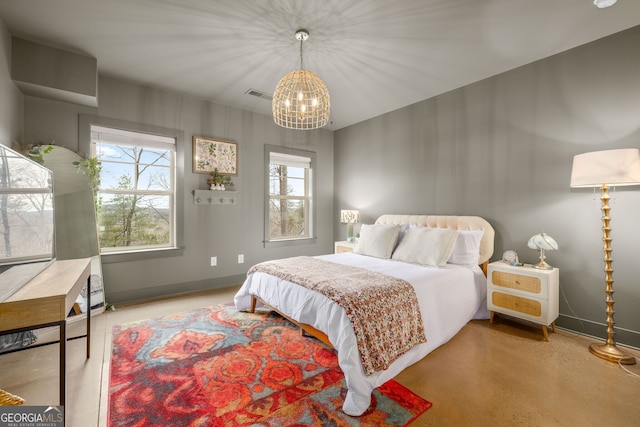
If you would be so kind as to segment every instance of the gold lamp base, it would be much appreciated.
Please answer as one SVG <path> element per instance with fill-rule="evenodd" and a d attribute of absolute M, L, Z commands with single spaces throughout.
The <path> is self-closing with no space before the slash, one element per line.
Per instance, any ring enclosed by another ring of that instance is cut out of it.
<path fill-rule="evenodd" d="M 545 260 L 546 258 L 545 249 L 541 248 L 538 248 L 539 254 L 539 261 L 538 263 L 533 265 L 534 268 L 547 270 L 551 270 L 554 268 L 548 264 Z M 544 233 L 541 234 L 544 235 Z"/>
<path fill-rule="evenodd" d="M 536 264 L 535 264 L 531 266 L 538 269 L 551 270 L 554 268 L 551 266 L 543 260 L 541 260 Z"/>
<path fill-rule="evenodd" d="M 635 357 L 619 349 L 617 346 L 609 344 L 598 344 L 594 343 L 589 346 L 589 351 L 593 354 L 599 357 L 612 362 L 619 363 L 627 365 L 632 365 L 637 363 Z"/>

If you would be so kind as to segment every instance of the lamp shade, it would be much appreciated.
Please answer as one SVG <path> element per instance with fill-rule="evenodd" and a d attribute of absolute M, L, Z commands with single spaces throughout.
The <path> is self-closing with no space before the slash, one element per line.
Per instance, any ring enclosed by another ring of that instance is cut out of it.
<path fill-rule="evenodd" d="M 357 210 L 341 210 L 341 223 L 358 223 L 360 219 L 359 218 L 359 211 Z"/>
<path fill-rule="evenodd" d="M 558 250 L 558 246 L 556 241 L 550 236 L 543 232 L 531 237 L 528 242 L 528 246 L 529 248 L 538 250 L 542 249 L 546 251 Z"/>
<path fill-rule="evenodd" d="M 596 7 L 601 8 L 606 8 L 614 5 L 617 1 L 618 0 L 594 0 L 593 2 Z"/>
<path fill-rule="evenodd" d="M 592 152 L 581 154 L 574 156 L 570 184 L 571 187 L 599 187 L 604 184 L 613 186 L 640 185 L 640 149 L 616 149 L 611 150 Z"/>

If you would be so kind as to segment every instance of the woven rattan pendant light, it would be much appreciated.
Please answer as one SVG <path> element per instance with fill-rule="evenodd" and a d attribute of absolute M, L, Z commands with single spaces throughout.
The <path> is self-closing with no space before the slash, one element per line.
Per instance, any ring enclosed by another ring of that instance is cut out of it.
<path fill-rule="evenodd" d="M 300 41 L 300 69 L 290 72 L 280 79 L 273 94 L 272 107 L 274 122 L 279 125 L 286 128 L 307 130 L 320 128 L 326 125 L 329 119 L 330 101 L 328 89 L 322 80 L 314 73 L 303 68 L 302 43 L 310 37 L 307 30 L 298 30 L 295 34 L 296 39 Z"/>

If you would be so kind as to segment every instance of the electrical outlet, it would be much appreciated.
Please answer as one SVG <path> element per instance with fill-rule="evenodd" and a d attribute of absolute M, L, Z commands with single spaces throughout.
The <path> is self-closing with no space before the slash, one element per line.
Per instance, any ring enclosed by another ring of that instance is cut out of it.
<path fill-rule="evenodd" d="M 210 266 L 212 267 L 217 266 L 217 257 L 214 256 L 210 258 Z"/>
<path fill-rule="evenodd" d="M 238 257 L 238 263 L 240 264 L 244 263 L 244 256 L 243 254 L 239 254 Z"/>

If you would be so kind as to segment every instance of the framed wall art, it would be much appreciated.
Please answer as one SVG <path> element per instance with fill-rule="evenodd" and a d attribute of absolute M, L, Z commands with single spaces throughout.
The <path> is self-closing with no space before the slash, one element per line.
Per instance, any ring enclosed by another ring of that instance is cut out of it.
<path fill-rule="evenodd" d="M 218 140 L 206 137 L 198 136 L 193 136 L 193 173 L 199 173 L 208 174 L 217 169 L 220 174 L 229 175 L 237 175 L 238 171 L 238 162 L 237 143 L 233 142 Z"/>

